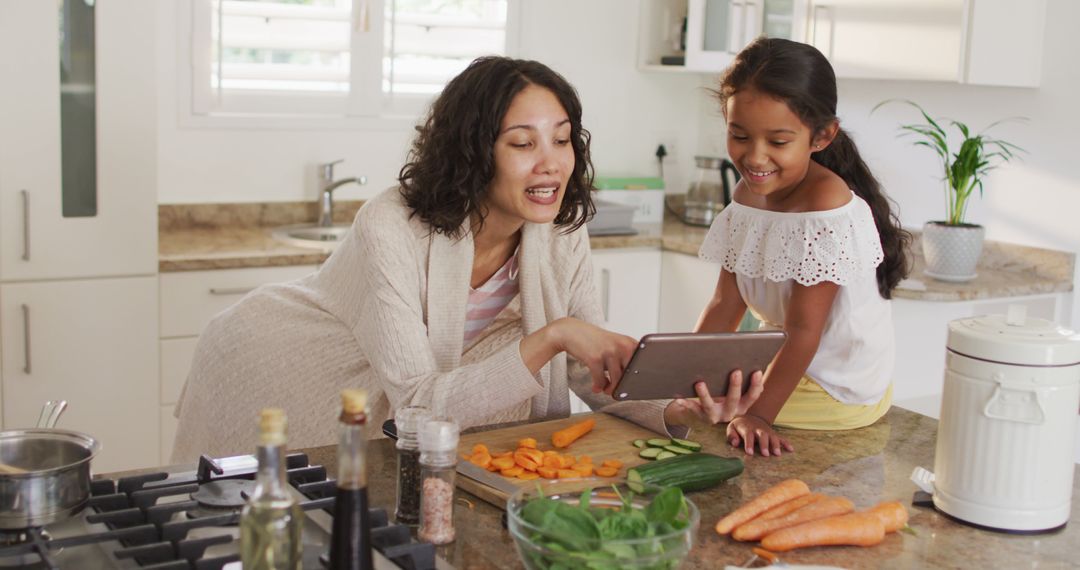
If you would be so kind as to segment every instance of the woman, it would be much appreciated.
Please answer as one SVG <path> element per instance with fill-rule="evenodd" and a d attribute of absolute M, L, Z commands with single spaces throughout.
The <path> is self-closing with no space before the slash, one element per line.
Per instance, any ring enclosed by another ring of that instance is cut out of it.
<path fill-rule="evenodd" d="M 698 400 L 613 403 L 610 395 L 637 343 L 634 339 L 600 329 L 602 315 L 593 280 L 588 237 L 582 227 L 593 211 L 589 134 L 581 127 L 581 105 L 573 88 L 559 74 L 536 62 L 490 57 L 478 59 L 445 87 L 420 130 L 399 179 L 400 184 L 366 203 L 355 219 L 351 233 L 317 273 L 299 281 L 260 289 L 217 317 L 203 334 L 178 409 L 179 424 L 173 460 L 187 462 L 202 452 L 218 456 L 248 451 L 254 440 L 253 419 L 261 406 L 285 407 L 290 419 L 290 446 L 329 445 L 334 439 L 336 397 L 342 388 L 361 386 L 369 391 L 369 425 L 378 426 L 402 406 L 420 404 L 455 418 L 464 427 L 516 420 L 566 417 L 571 388 L 593 408 L 618 415 L 660 432 L 684 436 L 693 416 L 716 424 L 743 412 L 761 391 L 760 374 L 756 374 L 746 397 L 711 398 L 701 382 Z M 735 373 L 729 394 L 739 395 L 743 378 Z"/>

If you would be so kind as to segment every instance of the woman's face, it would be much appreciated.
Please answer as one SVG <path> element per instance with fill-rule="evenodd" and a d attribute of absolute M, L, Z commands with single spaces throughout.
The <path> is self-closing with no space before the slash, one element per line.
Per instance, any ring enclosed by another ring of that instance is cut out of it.
<path fill-rule="evenodd" d="M 568 114 L 554 94 L 548 89 L 530 84 L 514 97 L 503 119 L 494 149 L 495 175 L 490 185 L 486 201 L 488 212 L 484 222 L 515 232 L 524 222 L 549 223 L 553 221 L 559 212 L 569 178 L 575 166 L 575 156 L 571 141 L 571 124 Z"/>

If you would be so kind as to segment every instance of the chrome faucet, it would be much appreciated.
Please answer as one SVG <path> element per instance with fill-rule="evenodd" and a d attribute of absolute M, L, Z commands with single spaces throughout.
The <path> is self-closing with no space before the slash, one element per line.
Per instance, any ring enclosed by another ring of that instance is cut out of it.
<path fill-rule="evenodd" d="M 367 181 L 366 176 L 352 177 L 335 181 L 333 171 L 336 164 L 341 163 L 343 159 L 342 159 L 319 165 L 319 177 L 321 188 L 320 210 L 317 225 L 321 227 L 328 227 L 333 225 L 333 191 L 343 185 L 350 183 L 355 183 L 358 185 L 364 185 Z"/>

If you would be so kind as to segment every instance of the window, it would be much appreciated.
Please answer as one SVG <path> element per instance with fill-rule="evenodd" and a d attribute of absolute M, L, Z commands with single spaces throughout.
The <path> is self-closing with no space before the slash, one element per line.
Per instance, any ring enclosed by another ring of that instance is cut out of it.
<path fill-rule="evenodd" d="M 380 116 L 390 114 L 415 114 L 454 76 L 479 55 L 507 54 L 511 0 L 192 0 L 191 41 L 192 112 L 198 115 Z"/>

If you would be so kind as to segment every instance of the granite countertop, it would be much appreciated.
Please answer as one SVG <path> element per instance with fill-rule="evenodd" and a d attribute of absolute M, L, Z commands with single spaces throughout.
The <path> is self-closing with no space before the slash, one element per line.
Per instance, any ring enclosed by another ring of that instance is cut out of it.
<path fill-rule="evenodd" d="M 876 425 L 852 431 L 826 432 L 784 430 L 797 451 L 778 458 L 748 457 L 744 473 L 716 488 L 688 495 L 701 510 L 701 523 L 694 548 L 684 569 L 712 569 L 741 564 L 751 557 L 751 545 L 718 536 L 712 529 L 718 519 L 745 501 L 786 478 L 801 478 L 815 491 L 847 496 L 861 509 L 885 500 L 901 500 L 908 506 L 913 534 L 893 533 L 875 547 L 823 547 L 791 552 L 781 558 L 789 564 L 826 564 L 850 569 L 975 568 L 1077 568 L 1077 544 L 1080 538 L 1080 471 L 1074 477 L 1072 512 L 1065 529 L 1048 534 L 1022 536 L 984 531 L 960 524 L 931 509 L 909 506 L 916 486 L 908 480 L 914 466 L 933 468 L 937 420 L 895 407 Z M 459 489 L 455 509 L 456 541 L 437 550 L 457 568 L 482 569 L 522 568 L 511 538 L 500 522 L 501 510 Z M 392 514 L 396 495 L 396 468 L 393 441 L 382 439 L 369 442 L 369 499 L 373 507 L 382 507 Z M 732 456 L 740 454 L 724 442 L 722 430 L 702 427 L 693 436 L 711 453 Z M 334 446 L 304 450 L 312 463 L 325 465 L 331 474 L 337 469 Z"/>
<path fill-rule="evenodd" d="M 285 244 L 271 237 L 271 229 L 284 225 L 304 223 L 316 219 L 316 205 L 310 202 L 287 203 L 172 205 L 159 205 L 159 271 L 163 273 L 185 271 L 321 264 L 329 255 L 329 251 Z M 987 241 L 974 280 L 966 283 L 949 283 L 925 277 L 918 232 L 913 232 L 916 240 L 912 248 L 914 265 L 911 274 L 893 293 L 896 298 L 929 301 L 960 301 L 1073 291 L 1074 253 Z M 636 224 L 637 235 L 592 237 L 590 243 L 594 250 L 617 248 L 654 248 L 696 256 L 708 228 L 686 225 L 669 213 L 661 224 Z M 334 221 L 338 224 L 349 224 L 362 201 L 336 203 Z"/>

